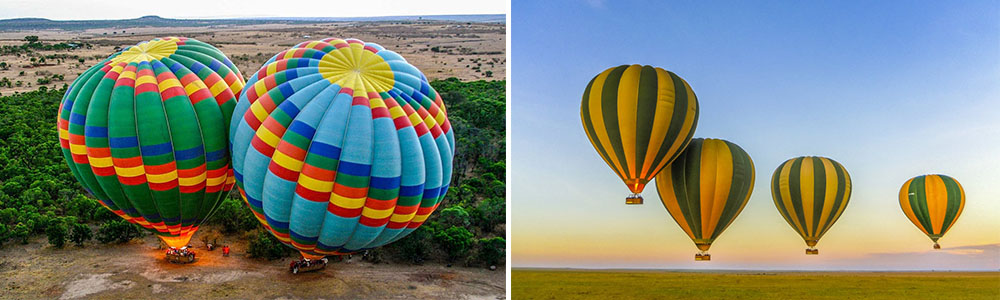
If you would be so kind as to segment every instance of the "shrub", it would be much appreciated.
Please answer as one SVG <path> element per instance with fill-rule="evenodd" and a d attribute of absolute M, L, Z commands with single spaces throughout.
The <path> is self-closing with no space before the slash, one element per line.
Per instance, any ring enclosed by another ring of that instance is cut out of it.
<path fill-rule="evenodd" d="M 477 257 L 479 262 L 487 266 L 492 265 L 497 265 L 505 256 L 506 242 L 504 238 L 500 237 L 495 237 L 491 238 L 484 238 L 477 240 L 480 247 Z"/>
<path fill-rule="evenodd" d="M 49 244 L 53 245 L 57 248 L 62 248 L 65 244 L 67 234 L 67 230 L 66 226 L 63 222 L 59 221 L 53 221 L 46 230 L 47 235 Z"/>
<path fill-rule="evenodd" d="M 494 197 L 481 201 L 472 213 L 474 224 L 487 232 L 492 232 L 497 225 L 505 223 L 506 217 L 505 198 Z"/>
<path fill-rule="evenodd" d="M 417 264 L 421 263 L 427 259 L 433 248 L 432 240 L 435 234 L 434 229 L 429 226 L 421 226 L 412 232 L 407 236 L 391 244 L 391 247 L 398 249 L 402 258 Z"/>
<path fill-rule="evenodd" d="M 250 242 L 247 250 L 250 258 L 263 258 L 271 260 L 289 256 L 293 251 L 291 248 L 286 246 L 279 241 L 266 230 L 258 230 L 256 235 Z"/>
<path fill-rule="evenodd" d="M 469 227 L 470 223 L 470 215 L 463 207 L 458 205 L 454 205 L 446 208 L 440 211 L 438 217 L 438 221 L 447 226 Z"/>
<path fill-rule="evenodd" d="M 453 226 L 443 231 L 439 232 L 434 236 L 438 243 L 447 253 L 449 261 L 455 261 L 467 258 L 469 249 L 474 244 L 473 234 L 463 227 Z"/>
<path fill-rule="evenodd" d="M 78 246 L 82 246 L 84 242 L 88 241 L 93 239 L 93 233 L 89 226 L 85 224 L 80 224 L 78 223 L 73 225 L 72 230 L 70 236 L 71 241 Z"/>
<path fill-rule="evenodd" d="M 258 228 L 259 223 L 249 207 L 248 208 L 242 199 L 227 197 L 220 205 L 209 221 L 212 224 L 221 225 L 224 233 L 230 234 L 240 232 L 245 232 Z"/>
<path fill-rule="evenodd" d="M 114 220 L 102 224 L 97 233 L 97 240 L 105 244 L 114 242 L 119 244 L 128 242 L 133 239 L 141 236 L 141 229 L 136 225 L 123 220 Z"/>
<path fill-rule="evenodd" d="M 14 226 L 13 230 L 11 232 L 11 239 L 19 242 L 22 244 L 27 244 L 30 237 L 30 228 L 26 225 L 22 223 L 18 223 L 18 224 Z"/>

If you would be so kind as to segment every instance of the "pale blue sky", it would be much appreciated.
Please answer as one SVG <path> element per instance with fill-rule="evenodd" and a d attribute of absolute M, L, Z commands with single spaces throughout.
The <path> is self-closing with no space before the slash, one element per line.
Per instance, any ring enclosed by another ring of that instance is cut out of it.
<path fill-rule="evenodd" d="M 512 266 L 702 268 L 863 269 L 1000 269 L 997 249 L 1000 242 L 1000 79 L 1000 4 L 996 1 L 885 1 L 730 1 L 665 1 L 655 4 L 638 1 L 513 1 L 511 10 L 511 223 Z M 625 187 L 594 151 L 580 125 L 579 108 L 582 92 L 590 78 L 609 67 L 635 63 L 663 67 L 686 79 L 697 94 L 702 109 L 695 137 L 723 138 L 741 145 L 752 157 L 757 169 L 755 190 L 745 210 L 712 247 L 712 263 L 692 262 L 696 249 L 659 203 L 654 184 L 646 187 L 644 206 L 624 206 Z M 803 242 L 774 209 L 768 184 L 774 168 L 786 159 L 803 155 L 829 156 L 846 166 L 856 187 L 844 215 L 818 244 L 822 255 L 805 258 Z M 896 196 L 904 180 L 926 173 L 946 173 L 963 183 L 967 194 L 966 210 L 941 242 L 946 250 L 928 253 L 932 243 L 902 215 Z"/>

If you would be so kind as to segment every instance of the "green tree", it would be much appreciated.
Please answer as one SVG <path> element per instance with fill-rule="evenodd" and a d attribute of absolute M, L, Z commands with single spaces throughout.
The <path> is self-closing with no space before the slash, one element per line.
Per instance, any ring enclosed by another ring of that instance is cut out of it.
<path fill-rule="evenodd" d="M 83 243 L 92 239 L 93 237 L 93 233 L 89 226 L 85 224 L 77 223 L 73 225 L 72 230 L 70 236 L 71 241 L 78 246 L 83 246 Z"/>
<path fill-rule="evenodd" d="M 49 243 L 57 248 L 62 248 L 65 244 L 67 234 L 67 230 L 66 226 L 63 222 L 59 221 L 60 222 L 51 222 L 47 228 L 46 231 Z"/>
<path fill-rule="evenodd" d="M 240 199 L 231 197 L 227 197 L 220 205 L 209 221 L 209 223 L 222 226 L 223 232 L 229 234 L 249 231 L 259 227 L 259 223 L 248 206 Z"/>
<path fill-rule="evenodd" d="M 435 235 L 435 232 L 433 228 L 429 226 L 421 226 L 402 239 L 389 245 L 400 252 L 400 256 L 410 262 L 419 264 L 428 259 L 431 252 L 432 252 L 434 245 L 432 241 Z"/>
<path fill-rule="evenodd" d="M 462 206 L 458 205 L 454 205 L 446 208 L 440 211 L 437 219 L 444 225 L 449 226 L 468 227 L 471 223 L 470 219 L 470 215 Z"/>
<path fill-rule="evenodd" d="M 263 258 L 269 260 L 279 259 L 280 258 L 289 256 L 294 251 L 289 247 L 286 246 L 278 240 L 266 230 L 258 230 L 256 234 L 248 245 L 247 252 L 251 258 Z"/>
<path fill-rule="evenodd" d="M 30 236 L 30 228 L 26 225 L 22 223 L 18 223 L 14 228 L 11 233 L 11 239 L 19 242 L 22 244 L 28 244 Z"/>
<path fill-rule="evenodd" d="M 40 37 L 32 35 L 30 36 L 25 36 L 24 39 L 26 41 L 29 43 L 33 43 L 38 42 L 39 38 Z"/>
<path fill-rule="evenodd" d="M 102 224 L 97 233 L 97 240 L 105 244 L 114 242 L 119 244 L 128 242 L 133 239 L 141 236 L 141 229 L 136 225 L 123 220 L 114 220 Z"/>
<path fill-rule="evenodd" d="M 456 226 L 452 226 L 445 230 L 439 232 L 435 235 L 435 239 L 442 248 L 448 255 L 448 260 L 454 262 L 466 258 L 468 255 L 469 250 L 475 241 L 473 238 L 475 236 L 465 228 Z"/>
<path fill-rule="evenodd" d="M 479 250 L 477 257 L 478 261 L 483 264 L 488 266 L 491 265 L 497 265 L 505 256 L 506 242 L 504 238 L 500 237 L 494 237 L 490 238 L 483 238 L 478 240 Z"/>

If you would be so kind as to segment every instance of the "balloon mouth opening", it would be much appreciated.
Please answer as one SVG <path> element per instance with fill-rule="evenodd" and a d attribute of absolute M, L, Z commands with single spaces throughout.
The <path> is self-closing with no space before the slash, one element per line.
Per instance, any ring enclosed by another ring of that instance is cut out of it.
<path fill-rule="evenodd" d="M 312 254 L 300 251 L 300 253 L 303 258 L 303 259 L 310 260 L 319 260 L 325 257 L 325 255 L 322 255 Z"/>
<path fill-rule="evenodd" d="M 194 233 L 193 231 L 189 232 L 179 235 L 181 236 L 158 236 L 168 247 L 175 248 L 180 248 L 184 247 L 188 245 Z"/>
<path fill-rule="evenodd" d="M 696 243 L 696 246 L 700 251 L 703 255 L 706 251 L 708 251 L 711 246 L 711 244 L 703 243 Z"/>

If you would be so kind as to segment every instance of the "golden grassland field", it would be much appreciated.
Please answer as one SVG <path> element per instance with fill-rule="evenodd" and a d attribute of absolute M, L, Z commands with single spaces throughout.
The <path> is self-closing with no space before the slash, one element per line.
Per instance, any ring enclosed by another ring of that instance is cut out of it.
<path fill-rule="evenodd" d="M 606 299 L 1000 299 L 1000 272 L 795 272 L 739 271 L 577 270 L 515 269 L 511 273 L 511 295 L 513 299 L 576 299 L 583 298 Z"/>

